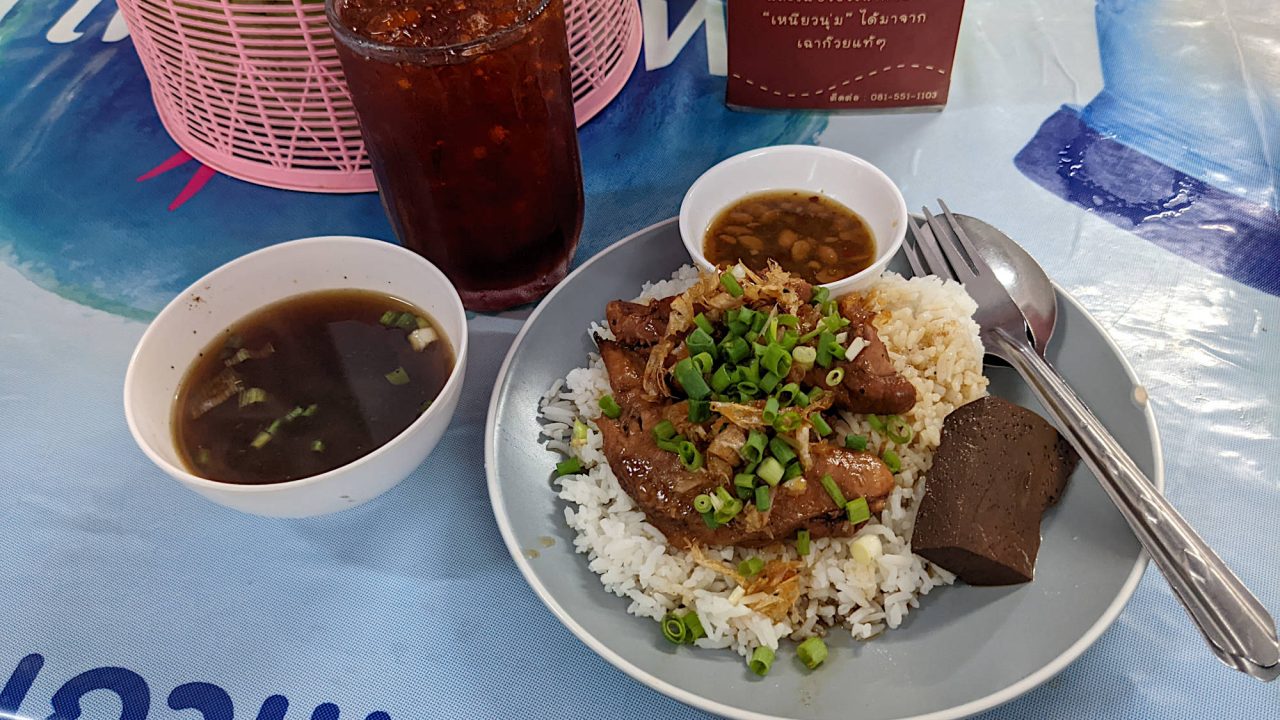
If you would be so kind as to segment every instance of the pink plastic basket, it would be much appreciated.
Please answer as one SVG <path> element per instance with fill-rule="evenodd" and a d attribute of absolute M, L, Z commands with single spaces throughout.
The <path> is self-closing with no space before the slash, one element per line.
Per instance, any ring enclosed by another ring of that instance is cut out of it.
<path fill-rule="evenodd" d="M 376 189 L 325 16 L 323 0 L 263 0 L 253 5 L 245 0 L 117 0 L 151 84 L 152 94 L 162 123 L 179 146 L 209 167 L 246 181 L 287 189 L 327 192 L 361 192 Z M 595 115 L 621 90 L 637 60 L 641 43 L 641 25 L 637 0 L 565 0 L 576 112 L 579 125 Z"/>

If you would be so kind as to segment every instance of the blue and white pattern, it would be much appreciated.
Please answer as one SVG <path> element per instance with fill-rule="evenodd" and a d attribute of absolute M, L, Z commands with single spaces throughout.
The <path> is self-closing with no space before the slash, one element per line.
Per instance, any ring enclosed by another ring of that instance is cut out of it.
<path fill-rule="evenodd" d="M 0 568 L 0 718 L 184 718 L 199 709 L 206 720 L 406 720 L 427 717 L 701 717 L 626 678 L 576 641 L 540 604 L 508 558 L 489 510 L 480 458 L 485 409 L 499 362 L 520 324 L 519 312 L 472 318 L 472 362 L 455 422 L 430 460 L 399 488 L 366 506 L 329 517 L 295 521 L 261 520 L 216 507 L 179 487 L 147 462 L 125 429 L 120 399 L 124 368 L 147 319 L 193 278 L 246 251 L 296 237 L 340 233 L 392 238 L 374 195 L 311 195 L 267 189 L 218 175 L 171 211 L 198 171 L 194 161 L 137 182 L 178 152 L 156 118 L 140 66 L 109 0 L 0 0 L 0 475 L 9 498 L 0 514 L 6 548 Z M 647 56 L 618 100 L 581 131 L 589 208 L 578 262 L 635 229 L 674 213 L 686 185 L 714 161 L 746 148 L 782 142 L 818 142 L 864 155 L 898 180 L 913 207 L 939 196 L 1017 237 L 1114 335 L 1145 381 L 1166 441 L 1168 493 L 1271 609 L 1280 609 L 1278 447 L 1280 288 L 1276 271 L 1280 7 L 1255 0 L 968 0 L 950 105 L 941 113 L 844 116 L 738 114 L 723 108 L 723 6 L 706 0 L 645 0 Z M 1267 717 L 1280 707 L 1280 687 L 1258 685 L 1217 665 L 1153 569 L 1114 628 L 1059 677 L 990 717 Z"/>

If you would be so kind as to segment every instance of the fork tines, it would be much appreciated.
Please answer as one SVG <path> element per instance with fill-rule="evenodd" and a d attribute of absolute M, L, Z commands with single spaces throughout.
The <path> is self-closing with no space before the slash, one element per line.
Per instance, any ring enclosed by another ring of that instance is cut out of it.
<path fill-rule="evenodd" d="M 966 284 L 979 275 L 986 274 L 991 275 L 991 271 L 945 203 L 940 198 L 938 202 L 942 210 L 942 220 L 925 207 L 921 209 L 929 229 L 927 233 L 913 218 L 909 218 L 909 227 L 913 242 L 904 243 L 908 260 L 917 275 L 932 274 L 945 278 L 950 278 Z"/>

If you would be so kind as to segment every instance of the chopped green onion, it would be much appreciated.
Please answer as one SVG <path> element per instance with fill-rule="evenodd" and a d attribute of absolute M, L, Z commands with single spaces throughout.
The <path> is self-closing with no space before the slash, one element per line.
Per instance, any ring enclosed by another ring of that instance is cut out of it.
<path fill-rule="evenodd" d="M 755 313 L 752 319 L 751 327 L 753 332 L 759 334 L 763 331 L 768 320 L 768 316 L 763 313 Z"/>
<path fill-rule="evenodd" d="M 798 457 L 796 453 L 790 445 L 780 437 L 773 437 L 769 444 L 769 448 L 772 455 L 780 463 L 785 465 Z"/>
<path fill-rule="evenodd" d="M 726 489 L 722 487 L 717 487 L 712 494 L 708 495 L 711 499 L 713 510 L 717 512 L 721 510 L 726 504 L 732 501 L 732 497 L 728 493 Z"/>
<path fill-rule="evenodd" d="M 322 440 L 316 439 L 310 444 L 310 448 L 312 452 L 323 452 L 325 449 L 325 444 Z"/>
<path fill-rule="evenodd" d="M 415 352 L 421 352 L 438 339 L 438 335 L 434 328 L 428 326 L 416 328 L 409 333 L 408 338 L 410 345 Z"/>
<path fill-rule="evenodd" d="M 259 449 L 266 445 L 272 438 L 274 434 L 264 431 L 260 431 L 251 442 L 251 446 L 256 449 Z"/>
<path fill-rule="evenodd" d="M 712 389 L 715 393 L 721 393 L 728 388 L 732 381 L 729 371 L 725 365 L 721 365 L 716 369 L 711 378 L 710 384 Z"/>
<path fill-rule="evenodd" d="M 706 494 L 700 494 L 693 499 L 693 506 L 696 512 L 701 513 L 706 513 L 714 510 L 713 506 L 711 496 Z"/>
<path fill-rule="evenodd" d="M 755 475 L 748 473 L 740 473 L 734 476 L 734 483 L 735 487 L 754 490 L 755 486 Z"/>
<path fill-rule="evenodd" d="M 652 432 L 654 439 L 659 441 L 673 439 L 676 435 L 676 429 L 673 423 L 668 420 L 662 420 L 653 427 Z"/>
<path fill-rule="evenodd" d="M 885 426 L 885 432 L 890 440 L 899 445 L 905 445 L 913 438 L 913 429 L 905 419 L 899 415 L 891 415 L 886 419 Z"/>
<path fill-rule="evenodd" d="M 395 326 L 401 329 L 408 329 L 417 328 L 418 324 L 417 318 L 413 313 L 407 312 L 402 312 L 397 319 Z"/>
<path fill-rule="evenodd" d="M 418 408 L 418 413 L 421 414 L 426 412 L 431 406 L 433 402 L 432 400 L 427 400 L 420 404 Z M 304 411 L 304 417 L 306 414 Z"/>
<path fill-rule="evenodd" d="M 281 419 L 276 419 L 271 422 L 268 426 L 265 431 L 269 434 L 273 435 L 277 433 L 282 423 Z"/>
<path fill-rule="evenodd" d="M 795 347 L 792 351 L 792 356 L 795 363 L 807 371 L 816 362 L 817 352 L 815 348 L 801 345 L 803 346 Z M 805 338 L 801 338 L 802 343 Z"/>
<path fill-rule="evenodd" d="M 704 458 L 702 454 L 691 441 L 686 440 L 679 444 L 677 452 L 680 457 L 680 460 L 685 469 L 692 472 L 701 468 L 704 462 Z"/>
<path fill-rule="evenodd" d="M 800 530 L 797 534 L 796 545 L 797 553 L 802 556 L 808 555 L 810 550 L 810 532 L 807 530 Z"/>
<path fill-rule="evenodd" d="M 830 474 L 822 475 L 821 484 L 838 508 L 844 508 L 847 503 L 840 489 Z"/>
<path fill-rule="evenodd" d="M 252 358 L 252 354 L 248 349 L 241 347 L 231 357 L 224 361 L 224 364 L 230 367 L 238 364 Z"/>
<path fill-rule="evenodd" d="M 744 506 L 742 500 L 729 496 L 727 491 L 724 491 L 727 501 L 723 503 L 721 508 L 713 513 L 713 519 L 719 524 L 725 524 L 729 522 L 741 512 Z M 724 490 L 724 488 L 720 488 L 717 490 Z"/>
<path fill-rule="evenodd" d="M 816 636 L 811 637 L 800 643 L 796 650 L 797 656 L 805 666 L 811 670 L 822 664 L 828 656 L 828 649 L 822 639 Z"/>
<path fill-rule="evenodd" d="M 798 407 L 805 407 L 809 405 L 812 399 L 816 397 L 819 391 L 815 387 L 809 395 L 802 392 L 795 393 L 794 404 Z"/>
<path fill-rule="evenodd" d="M 318 410 L 318 404 L 311 404 L 303 411 L 302 416 L 307 417 L 313 416 Z"/>
<path fill-rule="evenodd" d="M 575 447 L 580 447 L 586 444 L 588 436 L 588 426 L 580 420 L 575 419 L 571 440 L 571 445 Z"/>
<path fill-rule="evenodd" d="M 715 529 L 720 525 L 719 521 L 715 519 L 715 515 L 714 512 L 709 511 L 701 514 L 704 522 L 709 529 Z"/>
<path fill-rule="evenodd" d="M 866 521 L 870 519 L 871 515 L 866 497 L 860 497 L 848 502 L 845 506 L 849 521 L 855 525 Z"/>
<path fill-rule="evenodd" d="M 759 389 L 755 382 L 743 381 L 738 384 L 737 388 L 739 400 L 744 403 L 754 400 L 759 393 Z"/>
<path fill-rule="evenodd" d="M 743 296 L 743 289 L 731 272 L 727 271 L 721 274 L 720 281 L 725 290 L 734 298 Z"/>
<path fill-rule="evenodd" d="M 788 465 L 784 473 L 782 480 L 785 482 L 797 477 L 803 474 L 803 468 L 799 462 L 793 462 Z"/>
<path fill-rule="evenodd" d="M 774 343 L 767 346 L 762 356 L 761 361 L 762 366 L 769 371 L 783 377 L 787 375 L 792 363 L 792 357 L 790 353 L 779 344 Z"/>
<path fill-rule="evenodd" d="M 682 619 L 673 613 L 668 613 L 661 622 L 663 636 L 670 642 L 677 645 L 685 643 L 689 633 L 689 629 Z"/>
<path fill-rule="evenodd" d="M 882 459 L 892 473 L 898 473 L 901 469 L 901 458 L 891 449 L 885 449 L 882 455 Z"/>
<path fill-rule="evenodd" d="M 418 329 L 425 329 L 430 327 L 430 322 L 425 318 L 420 316 L 416 316 L 416 321 Z"/>
<path fill-rule="evenodd" d="M 825 378 L 825 382 L 828 387 L 835 387 L 841 384 L 844 377 L 844 368 L 836 367 L 828 372 Z"/>
<path fill-rule="evenodd" d="M 780 414 L 777 420 L 772 426 L 780 432 L 792 432 L 799 428 L 803 422 L 802 417 L 798 412 L 793 411 L 789 411 Z"/>
<path fill-rule="evenodd" d="M 706 637 L 705 631 L 696 612 L 690 611 L 681 616 L 681 620 L 685 625 L 688 630 L 688 636 L 686 642 L 690 644 L 701 638 Z"/>
<path fill-rule="evenodd" d="M 304 409 L 300 406 L 296 406 L 282 417 L 285 422 L 291 422 L 303 415 Z"/>
<path fill-rule="evenodd" d="M 239 407 L 243 408 L 249 405 L 265 401 L 267 397 L 265 390 L 255 387 L 251 387 L 241 392 L 239 398 Z"/>
<path fill-rule="evenodd" d="M 851 434 L 845 436 L 844 444 L 846 448 L 857 451 L 865 451 L 868 444 L 868 438 L 863 435 L 855 435 Z"/>
<path fill-rule="evenodd" d="M 390 310 L 383 313 L 379 321 L 381 325 L 387 326 L 394 325 L 399 316 L 398 312 Z"/>
<path fill-rule="evenodd" d="M 765 424 L 771 425 L 776 420 L 779 409 L 779 400 L 775 397 L 769 397 L 762 412 L 762 418 Z"/>
<path fill-rule="evenodd" d="M 740 337 L 734 337 L 725 341 L 721 347 L 722 354 L 731 362 L 738 363 L 747 357 L 751 352 L 751 346 L 747 341 Z"/>
<path fill-rule="evenodd" d="M 690 422 L 699 423 L 704 422 L 710 419 L 710 400 L 688 400 L 688 417 Z"/>
<path fill-rule="evenodd" d="M 685 442 L 685 437 L 678 435 L 669 440 L 657 440 L 655 443 L 658 448 L 667 452 L 675 453 L 679 452 L 680 443 Z"/>
<path fill-rule="evenodd" d="M 760 379 L 759 388 L 765 392 L 768 393 L 772 392 L 778 385 L 781 381 L 782 378 L 774 372 L 770 372 Z"/>
<path fill-rule="evenodd" d="M 714 365 L 714 357 L 708 352 L 702 352 L 692 356 L 693 363 L 702 374 L 710 374 Z"/>
<path fill-rule="evenodd" d="M 764 646 L 758 646 L 753 652 L 748 662 L 749 669 L 758 676 L 763 677 L 768 674 L 775 657 L 774 651 Z"/>
<path fill-rule="evenodd" d="M 694 399 L 704 399 L 712 391 L 703 378 L 702 374 L 691 358 L 686 358 L 676 363 L 672 371 L 675 378 L 688 396 Z"/>
<path fill-rule="evenodd" d="M 402 367 L 397 367 L 396 369 L 388 373 L 386 373 L 384 377 L 393 385 L 399 386 L 407 384 L 411 381 L 406 370 Z"/>
<path fill-rule="evenodd" d="M 797 328 L 799 323 L 799 319 L 797 316 L 789 314 L 784 314 L 777 316 L 777 325 L 793 328 Z"/>
<path fill-rule="evenodd" d="M 580 460 L 576 457 L 571 457 L 556 464 L 557 475 L 562 476 L 580 473 L 582 469 Z"/>
<path fill-rule="evenodd" d="M 767 443 L 767 436 L 763 433 L 756 430 L 751 430 L 747 440 L 739 450 L 740 456 L 749 463 L 758 463 L 763 459 L 765 447 Z"/>
<path fill-rule="evenodd" d="M 697 328 L 687 336 L 685 342 L 688 351 L 691 356 L 704 352 L 710 353 L 715 351 L 715 343 L 711 333 L 704 331 L 700 328 Z"/>
<path fill-rule="evenodd" d="M 699 313 L 694 317 L 693 321 L 696 326 L 709 336 L 714 335 L 714 330 L 713 326 L 703 313 Z"/>
<path fill-rule="evenodd" d="M 828 301 L 830 294 L 829 288 L 822 286 L 816 286 L 813 290 L 811 302 L 816 305 L 820 305 Z"/>
<path fill-rule="evenodd" d="M 756 475 L 770 486 L 776 486 L 781 480 L 784 473 L 784 467 L 775 457 L 769 457 L 762 461 L 756 470 Z"/>
<path fill-rule="evenodd" d="M 768 511 L 771 506 L 771 489 L 766 486 L 755 487 L 755 504 L 758 511 L 763 512 Z"/>
<path fill-rule="evenodd" d="M 801 393 L 800 386 L 796 383 L 787 383 L 779 389 L 776 396 L 781 406 L 785 407 L 793 404 L 795 400 L 796 395 Z"/>
<path fill-rule="evenodd" d="M 749 488 L 735 485 L 734 492 L 738 499 L 743 500 L 751 500 L 754 496 L 754 487 Z"/>
<path fill-rule="evenodd" d="M 605 394 L 599 400 L 599 406 L 602 414 L 611 419 L 617 419 L 621 413 L 621 408 L 612 395 Z"/>
<path fill-rule="evenodd" d="M 817 347 L 817 351 L 816 364 L 824 368 L 828 368 L 834 359 L 843 357 L 844 351 L 832 333 L 824 331 L 819 336 Z"/>
<path fill-rule="evenodd" d="M 739 563 L 738 568 L 738 572 L 745 577 L 751 577 L 757 575 L 763 569 L 765 564 L 763 560 L 757 556 L 753 556 Z"/>
<path fill-rule="evenodd" d="M 810 414 L 809 419 L 815 431 L 820 437 L 824 437 L 832 432 L 832 429 L 818 411 Z"/>
<path fill-rule="evenodd" d="M 872 430 L 883 434 L 885 432 L 886 428 L 884 420 L 877 415 L 872 414 L 867 416 L 867 421 Z"/>
<path fill-rule="evenodd" d="M 825 330 L 825 326 L 820 322 L 816 324 L 814 329 L 807 333 L 806 333 L 799 338 L 799 343 L 804 344 L 809 342 L 812 340 Z"/>
<path fill-rule="evenodd" d="M 208 464 L 211 460 L 211 451 L 206 447 L 202 446 L 198 448 L 196 459 L 196 464 L 203 466 Z"/>
<path fill-rule="evenodd" d="M 749 363 L 742 365 L 739 369 L 741 376 L 741 381 L 745 381 L 754 384 L 758 384 L 761 378 L 758 360 L 754 360 Z"/>

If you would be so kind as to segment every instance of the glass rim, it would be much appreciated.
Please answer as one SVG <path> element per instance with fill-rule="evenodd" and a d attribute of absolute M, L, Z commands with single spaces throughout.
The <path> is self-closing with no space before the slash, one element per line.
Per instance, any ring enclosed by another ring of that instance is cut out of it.
<path fill-rule="evenodd" d="M 524 30 L 548 8 L 553 0 L 540 0 L 523 16 L 513 23 L 494 32 L 465 42 L 442 45 L 421 46 L 417 45 L 397 45 L 372 39 L 358 33 L 345 26 L 340 20 L 335 5 L 340 0 L 325 0 L 325 11 L 327 22 L 337 41 L 357 50 L 400 55 L 407 54 L 421 57 L 444 56 L 466 56 L 468 51 L 480 47 L 491 46 L 487 52 L 502 47 L 499 43 L 504 40 L 512 39 L 520 32 Z"/>

